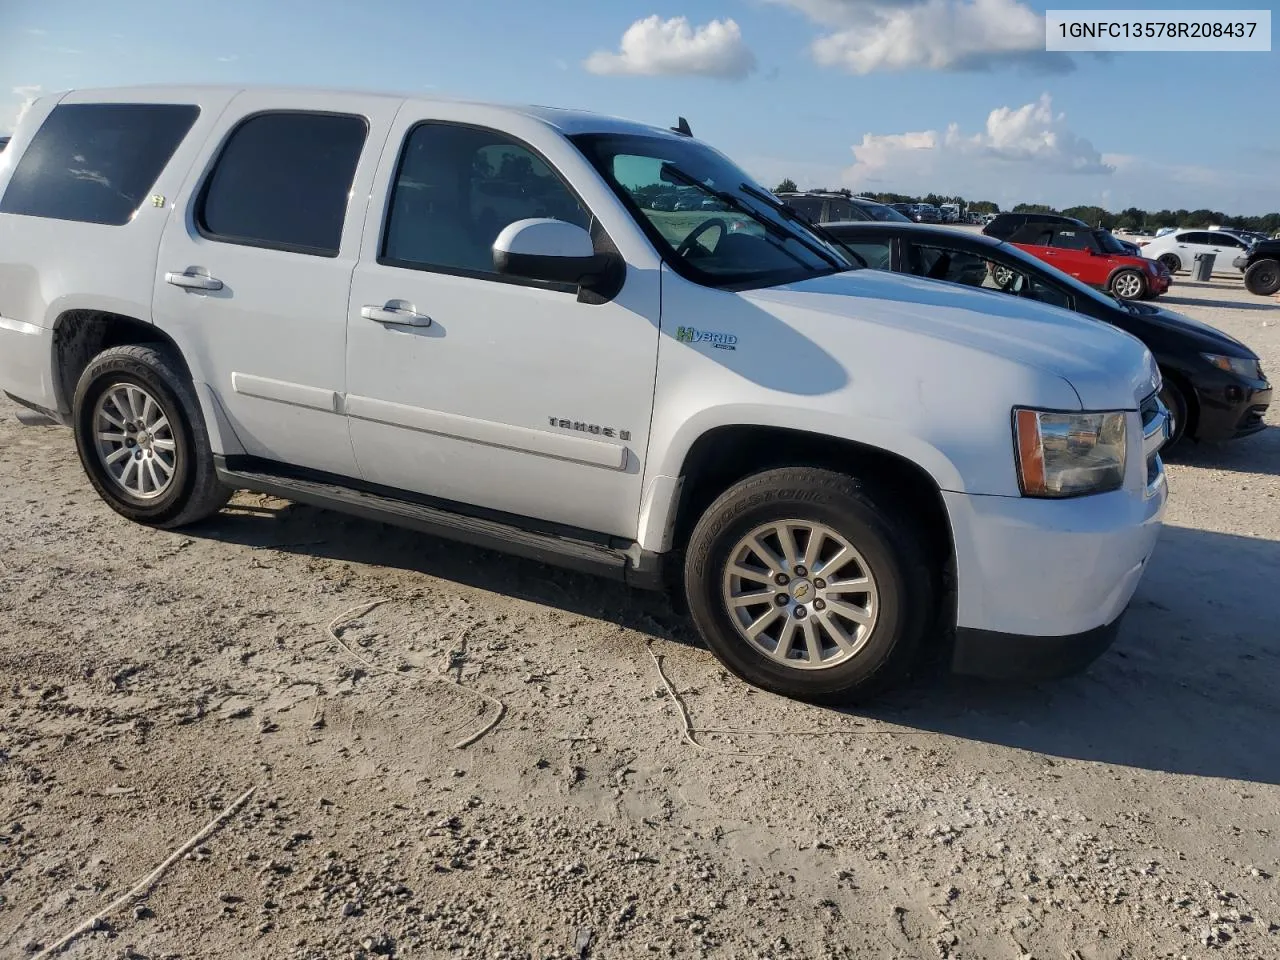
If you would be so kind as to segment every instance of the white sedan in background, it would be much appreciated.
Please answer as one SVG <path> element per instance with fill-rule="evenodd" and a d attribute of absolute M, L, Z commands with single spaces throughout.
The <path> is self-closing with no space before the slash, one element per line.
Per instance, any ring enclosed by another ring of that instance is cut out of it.
<path fill-rule="evenodd" d="M 1182 270 L 1193 271 L 1196 255 L 1200 253 L 1216 253 L 1212 271 L 1215 274 L 1238 276 L 1241 272 L 1232 264 L 1236 258 L 1243 255 L 1251 244 L 1244 238 L 1226 230 L 1180 229 L 1153 239 L 1141 247 L 1141 254 L 1146 258 L 1158 260 L 1172 273 Z"/>

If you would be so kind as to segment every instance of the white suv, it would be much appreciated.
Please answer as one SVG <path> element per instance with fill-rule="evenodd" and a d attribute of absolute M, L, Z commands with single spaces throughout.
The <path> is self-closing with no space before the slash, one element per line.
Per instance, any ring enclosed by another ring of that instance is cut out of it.
<path fill-rule="evenodd" d="M 822 702 L 863 695 L 900 675 L 924 639 L 952 635 L 956 670 L 999 676 L 1054 674 L 1083 666 L 1109 643 L 1155 545 L 1167 493 L 1158 452 L 1167 432 L 1156 365 L 1142 344 L 1114 328 L 1023 299 L 867 269 L 767 193 L 724 156 L 686 134 L 578 112 L 299 90 L 162 87 L 65 93 L 33 104 L 0 161 L 0 390 L 71 427 L 88 477 L 111 508 L 136 521 L 167 529 L 208 519 L 236 488 L 262 491 L 652 587 L 677 586 L 704 641 L 740 677 L 783 694 Z M 675 191 L 716 201 L 718 209 L 656 210 L 652 198 Z"/>

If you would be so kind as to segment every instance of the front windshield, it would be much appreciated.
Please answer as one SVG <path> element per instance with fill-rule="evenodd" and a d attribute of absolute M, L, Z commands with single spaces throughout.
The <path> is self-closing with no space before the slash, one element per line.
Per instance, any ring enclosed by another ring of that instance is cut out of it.
<path fill-rule="evenodd" d="M 668 263 L 695 282 L 716 286 L 748 287 L 778 284 L 856 268 L 846 253 L 801 223 L 792 220 L 750 192 L 768 193 L 722 154 L 698 142 L 670 137 L 618 134 L 588 134 L 571 138 L 633 213 Z"/>

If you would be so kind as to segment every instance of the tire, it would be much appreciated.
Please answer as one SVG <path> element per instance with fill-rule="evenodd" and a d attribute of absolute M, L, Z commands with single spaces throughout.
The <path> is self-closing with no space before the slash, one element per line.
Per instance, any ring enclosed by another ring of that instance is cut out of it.
<path fill-rule="evenodd" d="M 232 492 L 218 481 L 207 431 L 190 380 L 178 355 L 169 347 L 154 345 L 125 345 L 104 350 L 87 365 L 79 380 L 73 400 L 73 426 L 78 454 L 87 476 L 103 500 L 118 513 L 132 521 L 169 530 L 195 523 L 217 513 L 227 502 Z M 133 472 L 121 477 L 115 470 L 130 471 L 129 460 L 134 460 Z M 130 420 L 130 400 L 136 403 L 134 420 Z M 148 425 L 140 432 L 135 425 L 144 422 Z"/>
<path fill-rule="evenodd" d="M 1156 259 L 1167 268 L 1171 274 L 1178 272 L 1182 269 L 1180 258 L 1175 253 L 1166 253 L 1161 255 Z"/>
<path fill-rule="evenodd" d="M 1246 289 L 1251 293 L 1261 296 L 1270 296 L 1280 292 L 1280 261 L 1273 259 L 1264 259 L 1256 262 L 1244 273 L 1244 281 Z"/>
<path fill-rule="evenodd" d="M 743 480 L 722 494 L 703 514 L 690 537 L 684 568 L 685 592 L 692 620 L 706 643 L 728 669 L 747 682 L 784 696 L 815 703 L 846 703 L 871 696 L 899 680 L 914 661 L 917 648 L 936 611 L 937 573 L 924 546 L 927 540 L 908 511 L 854 477 L 818 468 L 791 467 L 766 471 Z M 771 551 L 773 564 L 790 578 L 783 587 L 758 561 L 761 554 L 746 545 L 754 534 Z M 800 563 L 783 560 L 786 549 L 778 531 L 786 524 Z M 753 643 L 745 631 L 769 619 Z M 731 598 L 766 595 L 768 599 L 731 604 Z M 844 635 L 844 644 L 836 643 L 831 623 Z M 865 619 L 860 625 L 844 614 L 855 611 Z M 839 579 L 828 582 L 817 575 L 823 569 Z M 837 563 L 831 554 L 844 547 L 844 559 Z M 755 571 L 748 577 L 734 576 L 733 570 Z M 814 529 L 823 530 L 819 545 L 814 545 Z M 869 581 L 867 590 L 848 586 Z"/>
<path fill-rule="evenodd" d="M 991 271 L 992 280 L 1000 290 L 1007 290 L 1013 283 L 1016 276 L 1013 271 L 1006 267 L 999 265 L 993 265 Z"/>
<path fill-rule="evenodd" d="M 1148 291 L 1148 286 L 1145 278 L 1136 270 L 1125 269 L 1117 271 L 1110 280 L 1108 288 L 1113 294 L 1122 299 L 1133 300 L 1143 299 Z"/>
<path fill-rule="evenodd" d="M 1170 437 L 1163 448 L 1166 452 L 1174 448 L 1183 439 L 1188 422 L 1189 406 L 1186 398 L 1179 386 L 1162 372 L 1163 382 L 1159 398 L 1169 411 L 1173 422 Z"/>

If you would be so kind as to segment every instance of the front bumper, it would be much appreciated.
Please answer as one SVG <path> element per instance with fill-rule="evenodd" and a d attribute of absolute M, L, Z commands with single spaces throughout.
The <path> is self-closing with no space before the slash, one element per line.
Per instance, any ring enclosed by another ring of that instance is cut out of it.
<path fill-rule="evenodd" d="M 995 676 L 1045 676 L 1062 672 L 1064 662 L 1078 669 L 1106 647 L 1143 574 L 1158 537 L 1167 500 L 1167 486 L 1162 477 L 1148 492 L 1125 490 L 1068 500 L 1053 500 L 943 493 L 953 530 L 956 555 L 956 649 L 953 666 L 957 671 Z"/>
<path fill-rule="evenodd" d="M 991 679 L 1041 680 L 1067 676 L 1081 671 L 1111 646 L 1117 636 L 1122 616 L 1108 624 L 1074 635 L 1048 637 L 1018 635 L 966 628 L 957 628 L 952 663 L 952 672 Z"/>
<path fill-rule="evenodd" d="M 1209 385 L 1196 383 L 1198 413 L 1195 424 L 1194 439 L 1207 442 L 1219 442 L 1247 436 L 1265 430 L 1264 415 L 1272 400 L 1272 386 L 1267 380 L 1255 381 L 1225 376 Z"/>

